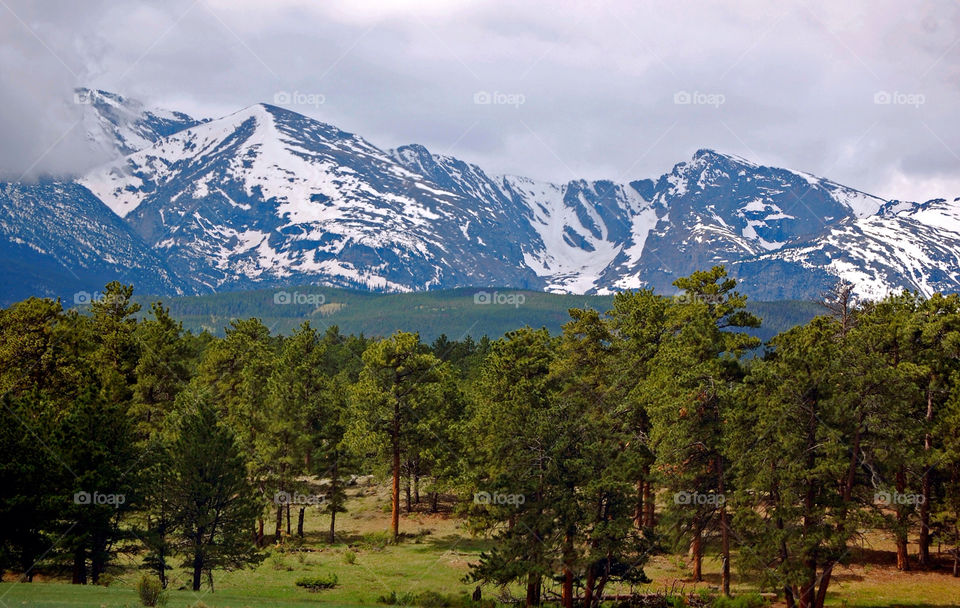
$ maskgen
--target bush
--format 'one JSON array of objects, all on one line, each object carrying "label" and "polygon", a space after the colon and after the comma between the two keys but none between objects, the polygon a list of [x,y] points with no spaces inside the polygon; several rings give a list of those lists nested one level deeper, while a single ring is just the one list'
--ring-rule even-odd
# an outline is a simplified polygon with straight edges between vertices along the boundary
[{"label": "bush", "polygon": [[146,574],[145,574],[136,582],[136,590],[143,606],[152,607],[165,606],[167,597],[159,580]]},{"label": "bush", "polygon": [[271,554],[269,558],[269,562],[271,566],[274,570],[280,571],[284,570],[292,572],[293,568],[287,564],[283,552],[276,552]]},{"label": "bush", "polygon": [[416,604],[423,608],[449,608],[454,604],[450,599],[432,591],[426,591],[416,596]]},{"label": "bush", "polygon": [[425,591],[418,594],[409,593],[397,594],[394,590],[389,594],[380,596],[377,600],[378,603],[393,606],[417,606],[421,608],[492,608],[495,603],[489,600],[478,602],[474,602],[471,597],[466,594],[456,595],[445,595],[431,591]]},{"label": "bush", "polygon": [[374,550],[380,550],[384,548],[392,542],[392,534],[388,532],[381,532],[366,533],[363,537],[363,544]]},{"label": "bush", "polygon": [[338,583],[338,578],[334,573],[327,576],[311,577],[302,577],[295,582],[296,586],[302,587],[312,592],[316,592],[325,589],[330,589],[336,587]]},{"label": "bush", "polygon": [[348,551],[343,554],[343,559],[346,564],[351,565],[355,564],[356,560],[356,555],[353,551]]},{"label": "bush", "polygon": [[379,596],[376,602],[387,605],[403,605],[405,606],[414,605],[414,595],[410,593],[405,593],[399,596],[396,591],[392,591],[388,594]]},{"label": "bush", "polygon": [[688,604],[687,598],[681,595],[672,595],[666,597],[666,603],[669,608],[686,608]]},{"label": "bush", "polygon": [[731,598],[723,596],[716,598],[712,604],[713,608],[761,608],[767,604],[763,597],[757,594],[744,594]]}]

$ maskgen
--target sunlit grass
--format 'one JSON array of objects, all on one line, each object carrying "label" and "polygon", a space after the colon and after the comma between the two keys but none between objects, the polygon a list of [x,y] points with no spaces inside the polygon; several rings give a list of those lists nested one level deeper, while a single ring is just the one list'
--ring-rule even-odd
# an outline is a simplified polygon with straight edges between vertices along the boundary
[{"label": "sunlit grass", "polygon": [[[337,542],[327,543],[328,517],[311,507],[305,515],[305,540],[289,539],[283,548],[270,547],[267,558],[255,569],[215,573],[215,593],[205,587],[197,594],[186,588],[189,582],[186,570],[175,571],[169,594],[168,608],[184,608],[200,601],[212,608],[335,606],[376,606],[379,597],[395,591],[398,595],[428,591],[454,595],[472,593],[474,586],[463,581],[469,567],[490,544],[490,540],[471,537],[449,513],[432,514],[422,511],[402,515],[401,528],[405,539],[398,545],[388,544],[389,504],[385,488],[352,488],[349,512],[338,516]],[[873,607],[888,606],[960,606],[960,581],[943,572],[896,572],[892,540],[881,534],[868,534],[863,548],[852,553],[857,563],[837,570],[829,599],[829,605]],[[140,556],[124,555],[111,574],[113,581],[109,587],[68,585],[66,580],[38,578],[37,583],[0,583],[0,608],[27,606],[50,607],[132,607],[141,605],[132,586],[139,575]],[[709,557],[704,560],[705,583],[694,584],[690,579],[685,555],[659,555],[652,558],[645,569],[653,583],[635,590],[647,593],[668,590],[691,592],[701,588],[718,588],[720,561]],[[313,592],[295,586],[297,578],[336,574],[339,583],[335,589]],[[755,580],[744,578],[734,569],[733,592],[757,591]],[[484,588],[484,597],[495,597],[494,590]],[[610,587],[609,593],[629,591]],[[294,509],[292,528],[296,530],[296,513]]]}]

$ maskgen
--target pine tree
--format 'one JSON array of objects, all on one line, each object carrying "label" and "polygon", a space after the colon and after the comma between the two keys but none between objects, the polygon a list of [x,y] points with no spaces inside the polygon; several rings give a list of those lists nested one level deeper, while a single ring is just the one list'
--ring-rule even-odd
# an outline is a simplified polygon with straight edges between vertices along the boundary
[{"label": "pine tree", "polygon": [[364,367],[352,391],[353,415],[354,420],[350,431],[354,444],[371,452],[389,455],[392,480],[392,501],[391,532],[395,543],[399,538],[400,486],[402,457],[410,448],[411,437],[416,426],[442,398],[442,377],[448,373],[446,367],[421,344],[417,335],[398,331],[390,338],[371,344],[363,353]]},{"label": "pine tree", "polygon": [[745,310],[746,298],[735,291],[736,280],[728,279],[724,267],[715,267],[711,271],[699,272],[673,283],[684,292],[666,312],[670,335],[664,339],[653,360],[646,388],[650,400],[651,438],[656,455],[656,465],[664,484],[672,492],[665,512],[676,538],[688,540],[695,581],[703,580],[702,561],[706,536],[712,532],[719,535],[722,567],[721,586],[724,593],[729,595],[731,531],[725,496],[731,490],[728,460],[724,447],[727,412],[732,406],[733,392],[743,374],[738,357],[759,344],[759,340],[732,328],[758,327],[761,321]]},{"label": "pine tree", "polygon": [[474,580],[504,586],[518,581],[526,586],[526,606],[540,605],[543,579],[554,574],[563,545],[557,536],[556,483],[547,478],[557,470],[552,467],[554,452],[559,446],[557,428],[559,421],[550,409],[550,366],[555,357],[555,341],[546,329],[536,330],[525,328],[508,334],[494,343],[480,373],[465,444],[472,461],[464,484],[472,489],[474,504],[470,512],[473,529],[497,532],[495,547],[481,555],[480,562],[472,568],[470,576]]},{"label": "pine tree", "polygon": [[136,380],[133,389],[133,400],[130,411],[139,440],[144,441],[161,430],[166,416],[172,409],[175,398],[189,380],[191,352],[189,345],[182,335],[182,325],[170,316],[169,308],[165,308],[159,301],[150,307],[153,318],[142,321],[137,327],[134,335],[139,347],[140,355],[135,370]]},{"label": "pine tree", "polygon": [[845,340],[843,326],[835,320],[820,316],[806,326],[798,327],[776,337],[771,343],[773,350],[763,361],[754,361],[740,395],[744,406],[732,411],[728,447],[738,484],[734,505],[742,564],[760,574],[764,582],[783,590],[789,608],[822,608],[835,568],[849,556],[851,544],[870,523],[876,491],[858,474],[861,461],[886,442],[879,430],[888,422],[883,416],[884,391],[873,390],[897,379],[876,357],[857,350],[854,340]]},{"label": "pine tree", "polygon": [[[257,490],[262,506],[272,502],[273,496],[268,494],[270,470],[260,437],[266,432],[267,412],[265,406],[268,396],[267,382],[272,373],[277,342],[259,319],[232,320],[224,338],[213,343],[206,349],[194,379],[195,389],[214,404],[221,418],[233,431],[241,451],[246,457],[248,480]],[[257,519],[257,537],[262,542],[263,534],[262,512]],[[280,526],[278,522],[276,533],[279,539]]]},{"label": "pine tree", "polygon": [[170,451],[170,464],[173,476],[172,506],[178,517],[179,548],[185,557],[183,564],[192,572],[192,590],[200,590],[203,572],[207,572],[212,585],[214,569],[243,567],[258,564],[262,560],[250,532],[250,524],[261,511],[261,507],[247,478],[247,468],[232,430],[220,421],[206,394],[191,385],[177,397],[178,418]]},{"label": "pine tree", "polygon": [[650,443],[650,394],[645,389],[653,360],[670,334],[667,315],[671,300],[657,295],[651,290],[632,291],[615,294],[613,308],[609,313],[616,355],[610,363],[620,389],[620,404],[621,414],[629,423],[633,433],[629,444],[641,464],[641,470],[636,480],[636,503],[634,516],[636,527],[651,531],[655,524],[655,493],[651,468],[654,458]]}]

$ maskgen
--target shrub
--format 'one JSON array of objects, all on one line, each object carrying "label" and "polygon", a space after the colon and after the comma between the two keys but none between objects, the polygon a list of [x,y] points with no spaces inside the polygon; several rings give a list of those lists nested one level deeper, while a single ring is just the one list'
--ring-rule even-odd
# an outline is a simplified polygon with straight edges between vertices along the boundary
[{"label": "shrub", "polygon": [[388,532],[378,532],[368,533],[363,536],[363,543],[371,549],[380,550],[384,548],[392,542],[392,535]]},{"label": "shrub", "polygon": [[396,591],[392,591],[388,594],[379,596],[376,602],[387,605],[402,605],[407,606],[415,604],[414,600],[415,596],[410,593],[405,593],[399,596]]},{"label": "shrub", "polygon": [[351,565],[355,564],[356,560],[356,555],[353,551],[348,551],[343,554],[343,559],[346,564]]},{"label": "shrub", "polygon": [[672,595],[666,597],[666,603],[669,608],[686,608],[688,604],[687,598],[682,595]]},{"label": "shrub", "polygon": [[443,596],[438,593],[431,591],[426,591],[417,595],[415,599],[417,605],[423,608],[449,608],[452,604],[449,598]]},{"label": "shrub", "polygon": [[275,552],[270,555],[269,562],[271,566],[274,570],[280,571],[282,570],[291,571],[294,569],[287,564],[283,552]]},{"label": "shrub", "polygon": [[152,607],[165,606],[167,597],[159,580],[146,574],[145,574],[136,582],[136,590],[143,606]]},{"label": "shrub", "polygon": [[382,595],[377,599],[377,603],[393,606],[417,606],[421,608],[492,608],[495,602],[489,601],[474,602],[467,594],[461,594],[460,596],[446,595],[431,591],[425,591],[418,594],[408,593],[398,594],[392,590],[390,594]]},{"label": "shrub", "polygon": [[743,594],[732,598],[723,596],[716,598],[712,604],[713,608],[761,608],[768,603],[759,594]]},{"label": "shrub", "polygon": [[302,587],[312,592],[333,588],[338,585],[338,578],[334,573],[327,576],[309,577],[301,577],[295,582],[296,586]]}]

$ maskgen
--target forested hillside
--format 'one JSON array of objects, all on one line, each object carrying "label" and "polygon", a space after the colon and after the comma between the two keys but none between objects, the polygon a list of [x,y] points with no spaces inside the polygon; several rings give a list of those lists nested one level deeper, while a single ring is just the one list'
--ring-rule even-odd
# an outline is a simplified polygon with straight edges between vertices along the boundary
[{"label": "forested hillside", "polygon": [[[183,323],[184,328],[194,332],[207,331],[222,338],[230,320],[255,317],[260,319],[274,333],[288,334],[306,320],[321,328],[336,324],[343,333],[385,337],[398,330],[419,333],[422,339],[429,342],[443,334],[451,338],[482,337],[498,338],[518,327],[545,327],[553,333],[559,333],[563,324],[569,320],[568,310],[572,308],[593,309],[604,313],[613,305],[614,296],[574,295],[503,289],[459,289],[400,294],[389,294],[306,285],[302,286],[173,298],[135,296],[134,300],[143,306],[142,317],[152,301],[161,300],[169,309],[172,317]],[[762,326],[748,330],[764,340],[797,325],[803,324],[825,310],[818,303],[798,301],[758,302],[748,301],[747,308],[762,319]]]},{"label": "forested hillside", "polygon": [[[960,296],[896,294],[878,302],[855,302],[848,285],[839,284],[823,303],[823,315],[778,334],[758,358],[757,317],[721,266],[677,280],[676,298],[638,290],[612,296],[606,315],[569,299],[555,302],[571,308],[560,333],[520,326],[499,338],[438,338],[429,342],[405,330],[373,339],[306,322],[279,336],[257,317],[231,320],[223,337],[186,331],[163,304],[142,311],[129,286],[111,282],[83,314],[48,299],[30,298],[0,311],[0,378],[6,421],[0,433],[0,573],[25,581],[63,577],[76,584],[108,584],[122,555],[146,571],[138,587],[162,595],[177,584],[196,593],[237,572],[294,553],[301,555],[336,543],[352,487],[368,476],[385,481],[390,516],[381,532],[382,546],[424,542],[413,505],[434,513],[442,510],[484,544],[461,574],[476,590],[472,598],[385,595],[382,603],[485,608],[494,603],[596,607],[610,599],[632,606],[724,605],[732,592],[770,593],[790,607],[819,608],[838,593],[839,571],[862,557],[865,538],[876,533],[894,539],[896,567],[960,577]],[[316,306],[372,307],[411,322],[437,313],[435,297],[338,293]],[[681,561],[693,586],[704,581],[709,563],[720,563],[714,589],[650,594],[649,562],[665,554]],[[551,314],[552,299],[519,301],[520,291],[496,295],[456,294],[472,306]],[[197,318],[215,309],[237,316],[265,303],[254,293],[246,301],[186,300]],[[343,584],[337,577],[314,574],[295,583],[314,592]],[[328,529],[310,528],[308,512],[325,514]]]}]

